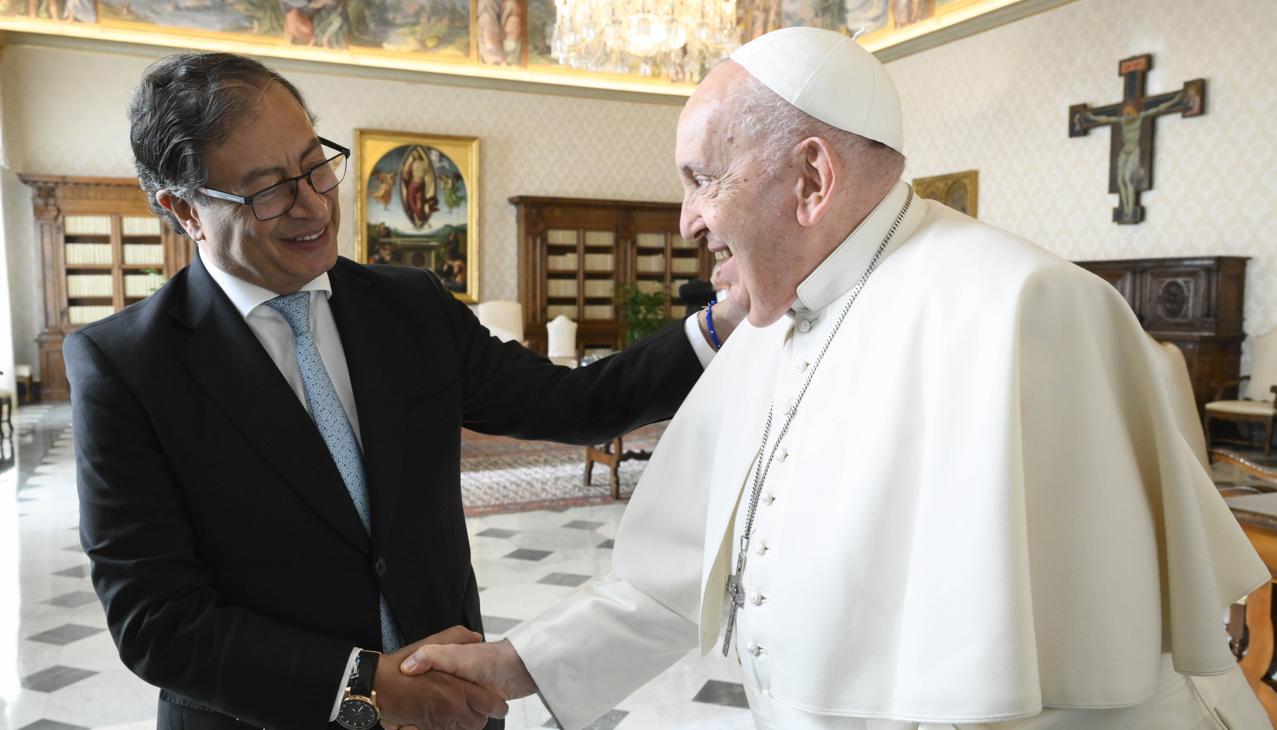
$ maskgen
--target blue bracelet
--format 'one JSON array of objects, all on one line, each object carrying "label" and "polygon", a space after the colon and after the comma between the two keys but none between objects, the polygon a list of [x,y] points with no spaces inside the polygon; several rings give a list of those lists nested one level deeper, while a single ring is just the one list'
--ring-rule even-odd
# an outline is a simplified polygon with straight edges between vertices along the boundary
[{"label": "blue bracelet", "polygon": [[714,327],[712,315],[712,309],[717,302],[712,298],[706,306],[706,323],[711,342],[716,351],[722,348],[722,344],[717,335]]}]

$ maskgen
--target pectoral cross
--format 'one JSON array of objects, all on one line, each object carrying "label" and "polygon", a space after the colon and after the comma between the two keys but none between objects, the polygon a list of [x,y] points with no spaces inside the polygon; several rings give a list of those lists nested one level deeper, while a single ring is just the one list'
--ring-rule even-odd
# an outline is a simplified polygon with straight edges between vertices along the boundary
[{"label": "pectoral cross", "polygon": [[746,560],[748,543],[747,539],[743,538],[734,573],[729,577],[726,592],[731,605],[730,605],[722,652],[724,657],[728,656],[735,627],[738,611],[745,606],[745,599],[743,583],[743,576]]},{"label": "pectoral cross", "polygon": [[1124,79],[1124,97],[1119,103],[1093,108],[1086,104],[1072,105],[1069,110],[1069,137],[1086,136],[1090,129],[1101,126],[1111,126],[1109,192],[1119,194],[1119,206],[1113,210],[1113,221],[1119,224],[1136,224],[1143,220],[1144,209],[1139,202],[1140,192],[1152,189],[1154,118],[1159,115],[1179,113],[1185,118],[1204,114],[1205,83],[1202,78],[1185,82],[1181,90],[1146,97],[1147,74],[1151,67],[1151,53],[1120,60],[1119,73]]}]

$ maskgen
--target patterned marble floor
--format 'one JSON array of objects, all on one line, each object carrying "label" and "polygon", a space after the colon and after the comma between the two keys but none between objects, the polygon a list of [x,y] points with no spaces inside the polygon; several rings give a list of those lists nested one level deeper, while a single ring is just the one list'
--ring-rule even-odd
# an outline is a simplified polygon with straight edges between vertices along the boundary
[{"label": "patterned marble floor", "polygon": [[[157,691],[132,675],[121,664],[106,630],[103,613],[87,579],[87,559],[78,545],[78,518],[68,409],[64,406],[27,406],[17,411],[16,466],[9,445],[0,449],[0,539],[0,730],[76,730],[82,728],[133,730],[153,729]],[[611,544],[624,506],[609,504],[554,511],[539,511],[470,518],[468,523],[489,637],[500,637],[514,626],[568,596],[583,582],[607,572],[611,557]],[[592,726],[598,730],[731,729],[752,727],[735,660],[692,655],[654,680]],[[507,725],[510,730],[555,726],[538,700],[531,698],[513,703]]]}]

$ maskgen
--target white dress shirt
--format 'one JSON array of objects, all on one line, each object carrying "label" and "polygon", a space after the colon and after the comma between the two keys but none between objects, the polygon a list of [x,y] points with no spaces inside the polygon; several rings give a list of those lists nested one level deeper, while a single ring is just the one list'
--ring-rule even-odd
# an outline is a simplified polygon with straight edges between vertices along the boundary
[{"label": "white dress shirt", "polygon": [[[264,304],[280,295],[272,291],[243,280],[221,270],[209,260],[201,259],[210,275],[234,305],[302,404],[307,407],[302,377],[297,360],[295,339],[291,327],[281,313]],[[358,416],[344,350],[328,300],[332,295],[328,274],[324,273],[299,289],[311,292],[310,307],[311,329],[329,377],[344,408],[356,437],[362,443]]]}]

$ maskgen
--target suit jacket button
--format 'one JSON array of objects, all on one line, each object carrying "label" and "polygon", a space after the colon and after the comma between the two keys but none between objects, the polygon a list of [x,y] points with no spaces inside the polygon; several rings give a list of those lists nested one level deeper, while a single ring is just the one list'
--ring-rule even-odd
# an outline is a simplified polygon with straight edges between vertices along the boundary
[{"label": "suit jacket button", "polygon": [[378,576],[384,576],[387,570],[387,565],[385,559],[382,557],[377,557],[374,563],[374,570]]}]

